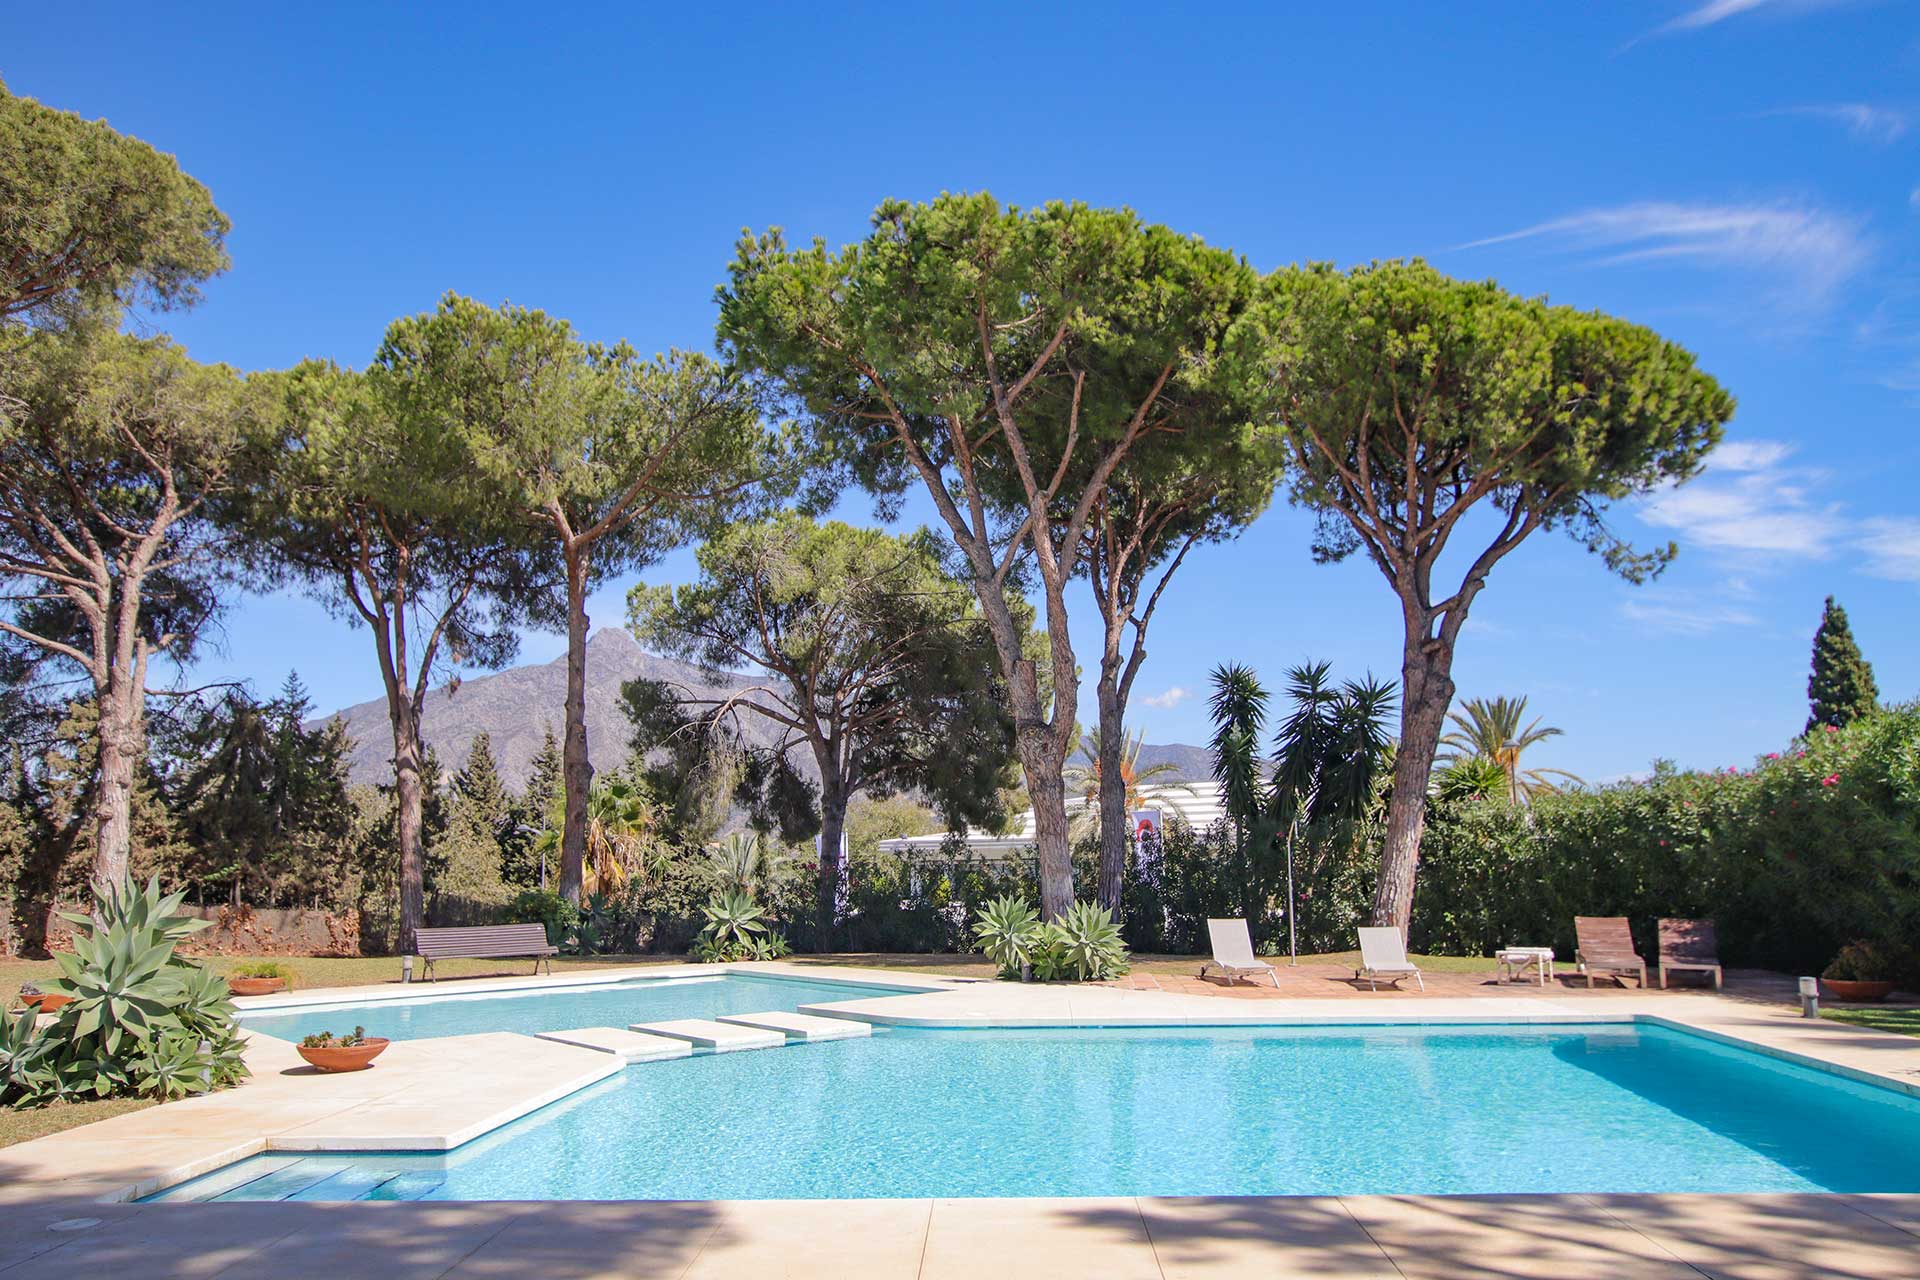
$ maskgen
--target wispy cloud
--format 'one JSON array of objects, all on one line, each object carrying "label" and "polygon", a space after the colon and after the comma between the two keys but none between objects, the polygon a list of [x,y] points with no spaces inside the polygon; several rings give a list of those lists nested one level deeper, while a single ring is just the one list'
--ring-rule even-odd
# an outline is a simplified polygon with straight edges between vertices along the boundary
[{"label": "wispy cloud", "polygon": [[1735,605],[1668,597],[1649,599],[1630,599],[1622,604],[1622,615],[1652,629],[1696,635],[1731,626],[1753,626],[1761,622],[1757,615]]},{"label": "wispy cloud", "polygon": [[[1822,478],[1818,472],[1783,467],[1792,446],[1773,441],[1742,441],[1721,447],[1710,455],[1707,474],[1690,482],[1666,487],[1649,498],[1640,510],[1641,518],[1652,525],[1675,530],[1687,542],[1718,550],[1816,558],[1826,556],[1845,534],[1848,526],[1837,505],[1816,505],[1809,490]],[[1730,473],[1725,479],[1715,477],[1715,469]]]},{"label": "wispy cloud", "polygon": [[1780,441],[1750,440],[1723,445],[1710,455],[1706,473],[1695,480],[1659,490],[1640,505],[1638,514],[1645,523],[1674,531],[1683,542],[1727,554],[1722,558],[1733,574],[1705,596],[1644,593],[1622,605],[1625,616],[1661,629],[1696,632],[1760,621],[1750,605],[1760,597],[1745,573],[1779,566],[1783,560],[1815,561],[1841,554],[1869,577],[1920,584],[1920,516],[1851,517],[1839,503],[1823,502],[1815,495],[1833,477],[1817,469],[1790,465],[1793,447]]},{"label": "wispy cloud", "polygon": [[1140,701],[1143,705],[1159,709],[1171,709],[1191,696],[1191,690],[1182,686],[1174,685],[1161,693],[1141,698]]},{"label": "wispy cloud", "polygon": [[1584,254],[1599,267],[1663,261],[1708,268],[1753,272],[1769,276],[1809,300],[1823,299],[1865,266],[1872,251],[1859,222],[1818,208],[1785,204],[1726,204],[1641,202],[1588,210],[1462,245],[1466,249],[1534,240],[1566,252]]},{"label": "wispy cloud", "polygon": [[1664,25],[1662,30],[1692,30],[1714,25],[1729,18],[1766,6],[1771,0],[1708,0],[1710,1],[1684,13]]},{"label": "wispy cloud", "polygon": [[1759,113],[1768,117],[1794,116],[1818,119],[1840,125],[1858,140],[1882,144],[1890,144],[1906,134],[1911,122],[1907,113],[1897,109],[1865,103],[1837,103],[1787,107]]},{"label": "wispy cloud", "polygon": [[1874,576],[1901,581],[1920,583],[1920,519],[1909,517],[1868,519],[1862,522],[1859,548],[1868,556],[1863,570]]},{"label": "wispy cloud", "polygon": [[1654,36],[1708,28],[1730,19],[1759,11],[1783,14],[1832,7],[1847,0],[1705,0],[1654,30]]},{"label": "wispy cloud", "polygon": [[1714,470],[1746,472],[1767,470],[1778,465],[1794,452],[1794,446],[1784,441],[1741,440],[1722,444],[1709,455],[1709,466]]}]

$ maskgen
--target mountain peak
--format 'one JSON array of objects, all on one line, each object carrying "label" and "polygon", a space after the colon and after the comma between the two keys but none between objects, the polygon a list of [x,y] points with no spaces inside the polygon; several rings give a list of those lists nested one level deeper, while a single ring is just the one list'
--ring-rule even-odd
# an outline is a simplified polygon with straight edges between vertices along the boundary
[{"label": "mountain peak", "polygon": [[[566,655],[551,660],[463,679],[456,691],[443,686],[430,692],[422,716],[422,735],[444,769],[457,769],[464,762],[476,734],[487,732],[503,780],[515,789],[523,786],[548,730],[561,733],[566,685]],[[623,707],[623,685],[636,678],[663,680],[699,698],[725,698],[748,683],[739,677],[707,672],[696,666],[646,652],[623,628],[603,627],[590,634],[587,649],[586,710],[590,758],[600,772],[621,766],[631,750],[631,727]],[[354,744],[349,759],[353,781],[374,784],[391,780],[391,731],[385,699],[375,699],[338,711]],[[1190,781],[1209,777],[1210,756],[1200,747],[1146,745],[1140,754],[1143,765],[1168,760]],[[747,715],[740,722],[750,741],[767,747],[777,740],[777,727],[763,718]],[[794,762],[810,778],[814,772],[813,761],[802,753]]]}]

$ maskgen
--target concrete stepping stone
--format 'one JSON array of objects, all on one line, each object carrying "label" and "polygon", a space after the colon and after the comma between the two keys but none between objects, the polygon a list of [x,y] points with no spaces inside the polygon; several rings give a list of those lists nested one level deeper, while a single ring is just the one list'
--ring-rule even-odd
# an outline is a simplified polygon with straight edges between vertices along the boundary
[{"label": "concrete stepping stone", "polygon": [[611,1054],[627,1064],[690,1056],[694,1046],[685,1039],[642,1033],[634,1030],[611,1027],[595,1027],[542,1033],[537,1038],[586,1048]]},{"label": "concrete stepping stone", "polygon": [[717,1053],[785,1046],[786,1038],[781,1032],[733,1025],[706,1019],[688,1018],[631,1025],[631,1030],[656,1036],[670,1037]]},{"label": "concrete stepping stone", "polygon": [[810,1041],[826,1041],[871,1036],[872,1026],[865,1022],[793,1012],[772,1011],[737,1015],[721,1015],[717,1021],[744,1027],[780,1032],[792,1040]]}]

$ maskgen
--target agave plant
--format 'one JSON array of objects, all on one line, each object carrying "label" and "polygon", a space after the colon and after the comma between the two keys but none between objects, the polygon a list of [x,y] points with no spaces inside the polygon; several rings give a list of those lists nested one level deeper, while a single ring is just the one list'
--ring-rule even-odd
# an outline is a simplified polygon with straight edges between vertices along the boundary
[{"label": "agave plant", "polygon": [[39,1030],[37,1012],[29,1007],[13,1014],[0,1009],[0,1105],[32,1104],[43,1099],[52,1088],[55,1077],[50,1067],[54,1040]]},{"label": "agave plant", "polygon": [[184,894],[162,894],[156,877],[142,890],[131,881],[101,889],[93,915],[62,913],[75,927],[72,952],[55,955],[62,974],[47,987],[72,998],[58,1013],[49,1031],[55,1082],[42,1096],[107,1095],[129,1091],[167,1096],[224,1085],[247,1073],[226,980],[174,955],[176,944],[208,923],[179,913]]},{"label": "agave plant", "polygon": [[1048,979],[1071,978],[1076,981],[1102,981],[1123,975],[1128,969],[1128,955],[1120,931],[1108,909],[1089,902],[1075,902],[1055,920],[1044,925],[1036,965]]},{"label": "agave plant", "polygon": [[57,1013],[56,1035],[75,1044],[94,1039],[108,1056],[120,1055],[130,1039],[144,1045],[179,1023],[174,1011],[183,996],[181,968],[173,963],[176,943],[210,923],[177,913],[185,894],[162,894],[157,876],[141,891],[130,881],[103,889],[95,914],[60,913],[76,927],[72,952],[54,956],[62,974],[48,988],[73,998]]},{"label": "agave plant", "polygon": [[995,963],[1003,977],[1018,975],[1023,965],[1029,963],[1040,940],[1041,928],[1037,914],[1031,905],[1021,898],[1008,895],[988,901],[981,908],[973,928],[975,938],[984,953]]},{"label": "agave plant", "polygon": [[747,894],[735,891],[717,893],[702,910],[707,922],[695,940],[694,949],[697,957],[707,962],[723,962],[757,957],[755,953],[756,943],[763,943],[771,932],[763,908]]}]

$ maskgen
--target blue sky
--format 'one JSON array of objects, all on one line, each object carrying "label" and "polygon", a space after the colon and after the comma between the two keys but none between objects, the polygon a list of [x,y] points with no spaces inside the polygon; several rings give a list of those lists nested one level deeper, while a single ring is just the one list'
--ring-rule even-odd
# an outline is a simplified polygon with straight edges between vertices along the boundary
[{"label": "blue sky", "polygon": [[[1501,566],[1475,608],[1456,666],[1461,695],[1521,694],[1565,732],[1538,759],[1598,780],[1643,770],[1656,755],[1712,767],[1776,748],[1804,723],[1807,654],[1824,595],[1839,596],[1889,698],[1920,693],[1920,500],[1920,258],[1920,9],[1899,0],[1624,0],[1608,5],[1087,6],[840,6],[824,16],[789,7],[516,6],[356,7],[81,5],[89,39],[73,39],[77,13],[20,5],[0,19],[0,71],[13,91],[108,121],[177,155],[233,219],[232,266],[195,312],[158,318],[198,356],[257,370],[315,355],[364,364],[390,319],[429,308],[444,290],[540,307],[645,349],[711,346],[714,289],[742,226],[850,241],[882,198],[984,188],[1015,204],[1061,197],[1117,205],[1237,250],[1257,266],[1424,255],[1445,270],[1644,322],[1695,351],[1741,402],[1720,459],[1699,481],[1617,512],[1617,526],[1640,540],[1678,539],[1682,558],[1656,585],[1627,587],[1572,544],[1538,536]],[[1280,507],[1235,543],[1191,557],[1158,617],[1133,719],[1152,741],[1203,740],[1206,673],[1223,659],[1249,662],[1277,683],[1288,663],[1325,657],[1342,673],[1397,672],[1398,620],[1392,596],[1368,565],[1313,566],[1304,516]],[[247,597],[196,677],[253,679],[265,692],[296,667],[326,709],[379,694],[368,636],[297,598]],[[596,623],[622,621],[624,582],[595,597]],[[523,659],[556,656],[559,636],[528,635]],[[1074,639],[1091,661],[1096,634],[1088,600]],[[678,581],[691,565],[682,552],[649,576]]]}]

